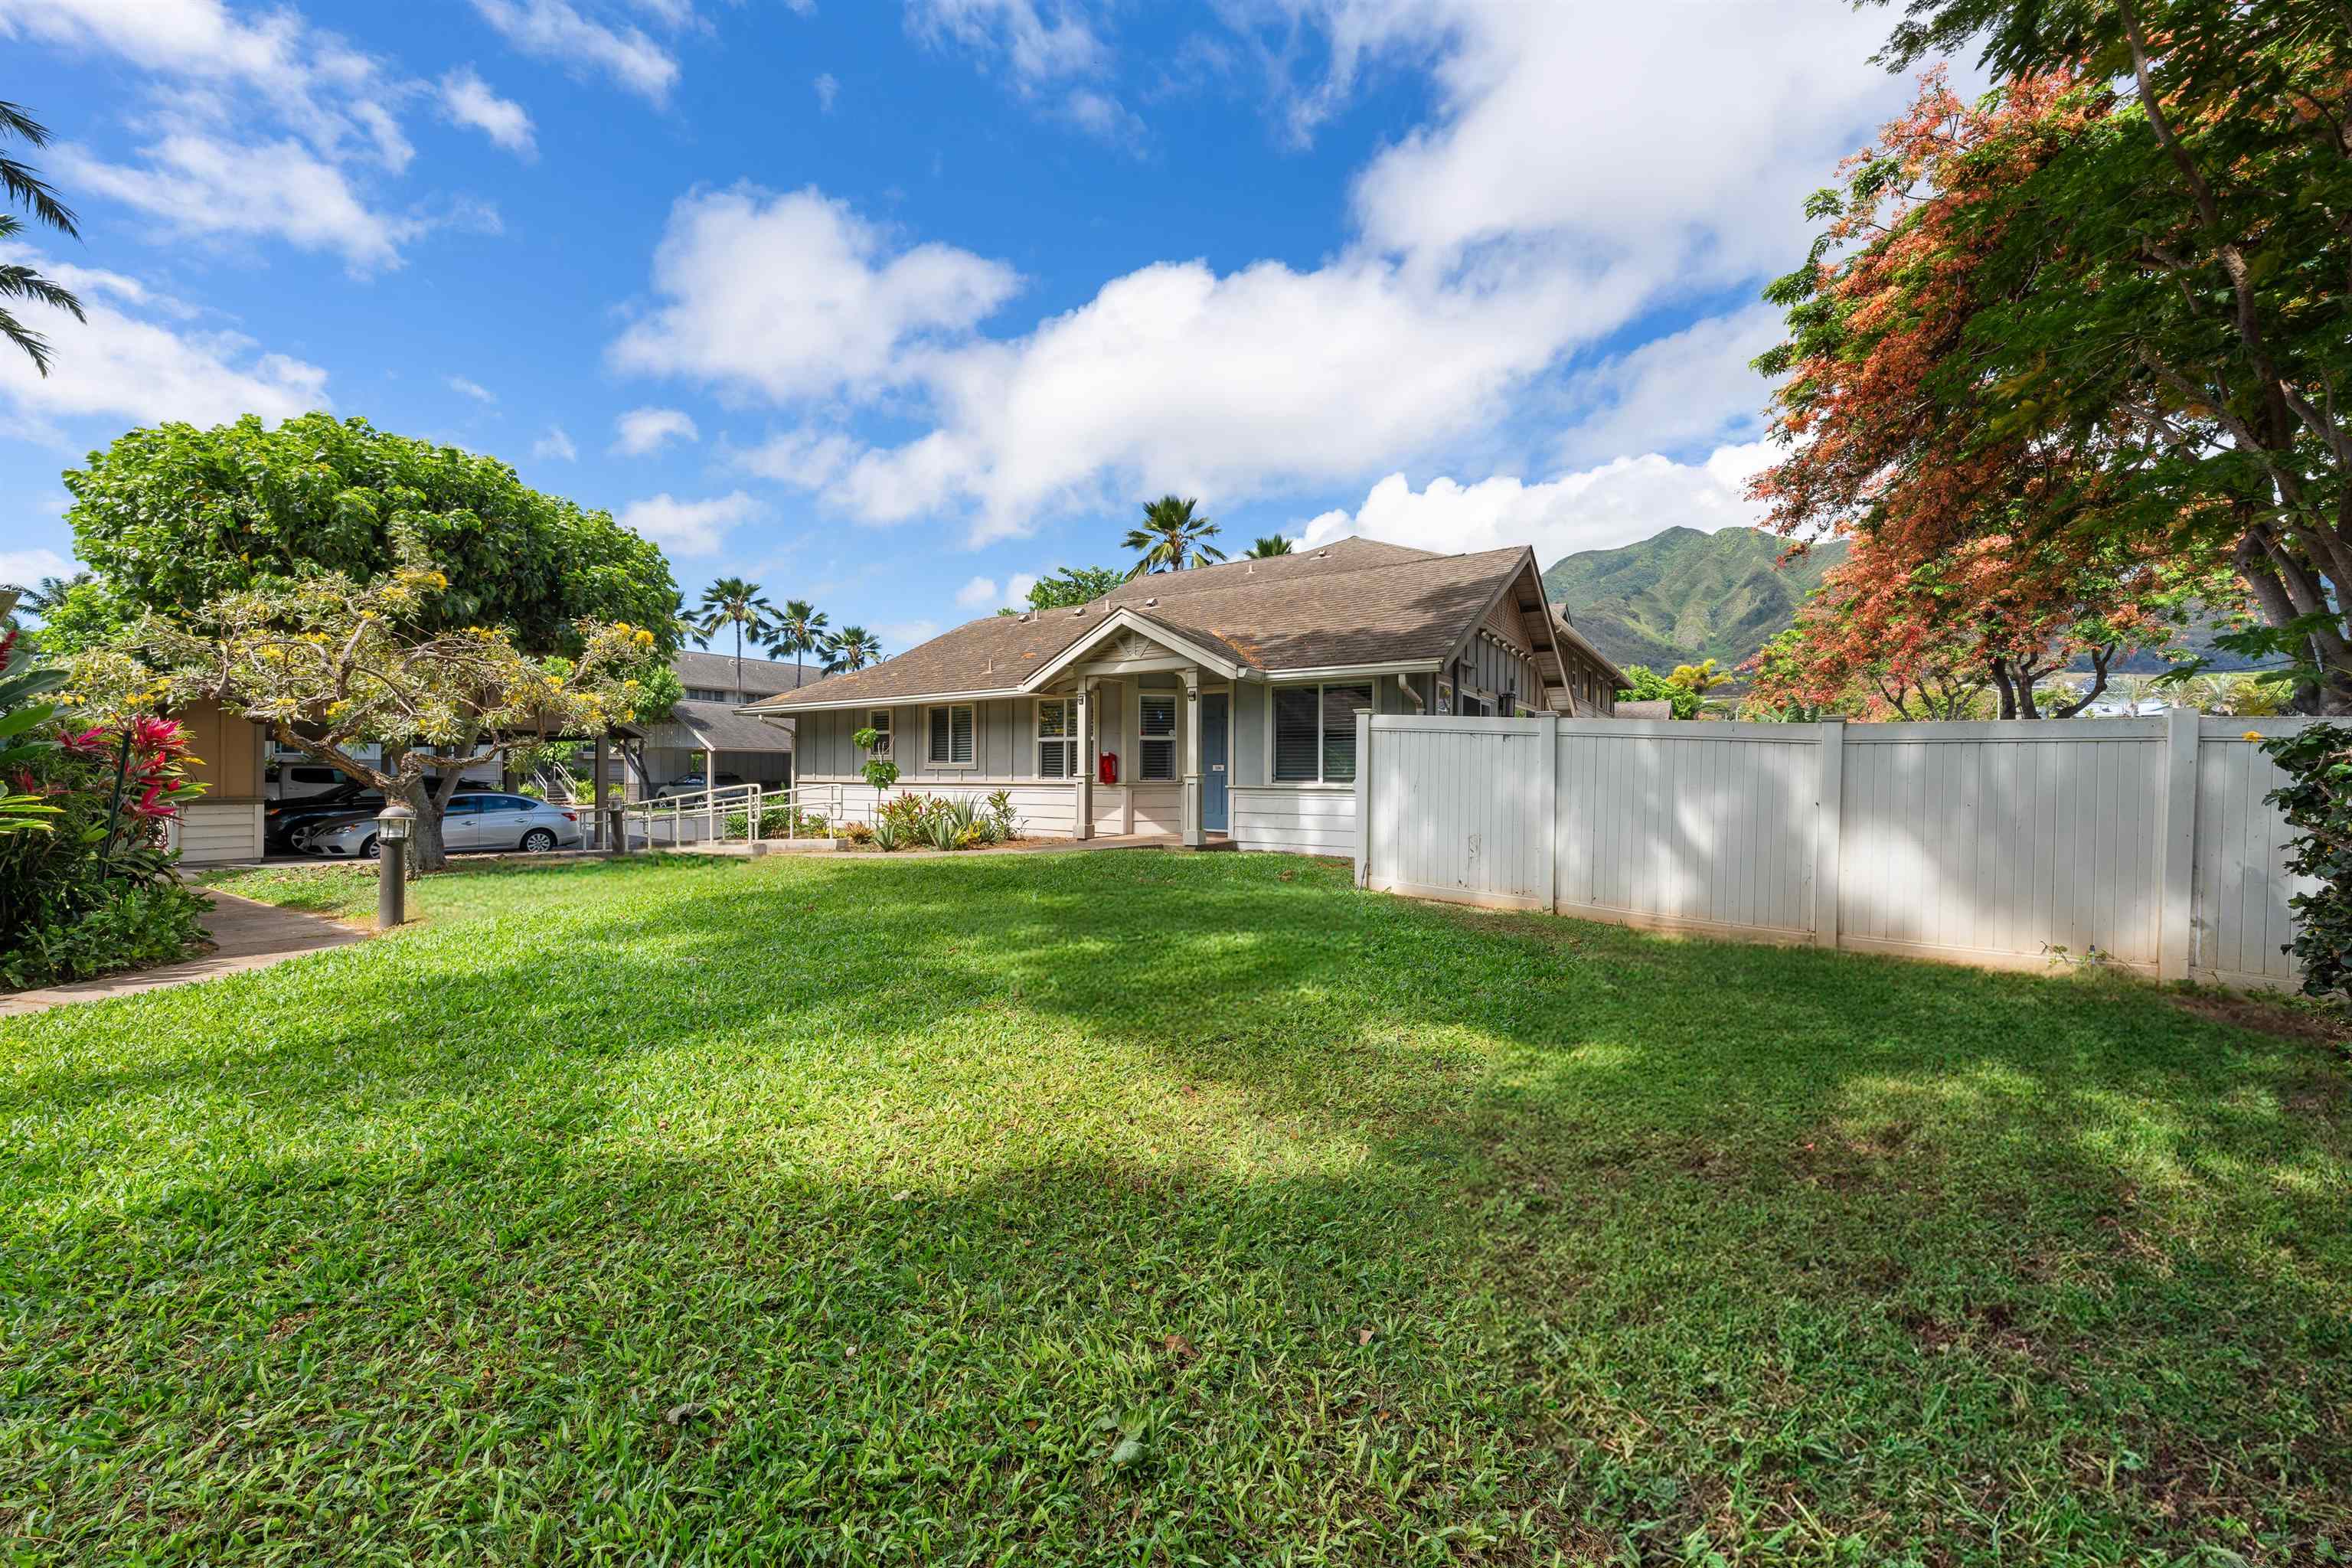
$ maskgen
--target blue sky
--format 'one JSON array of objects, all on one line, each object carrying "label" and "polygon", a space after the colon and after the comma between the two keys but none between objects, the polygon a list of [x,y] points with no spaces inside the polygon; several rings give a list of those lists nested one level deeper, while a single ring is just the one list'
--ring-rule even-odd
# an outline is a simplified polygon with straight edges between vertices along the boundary
[{"label": "blue sky", "polygon": [[80,244],[40,233],[21,248],[82,293],[91,323],[55,323],[56,373],[0,360],[0,577],[60,571],[71,549],[58,472],[132,425],[322,408],[505,458],[532,484],[610,510],[662,542],[688,593],[729,572],[882,631],[891,651],[1016,596],[1029,577],[1069,563],[1109,564],[1141,500],[1171,489],[1199,497],[1235,551],[1268,531],[1318,542],[1355,531],[1441,550],[1531,542],[1542,556],[1747,521],[1763,388],[1744,363],[1774,337],[1757,289],[1803,254],[1801,201],[1908,90],[1866,62],[1888,19],[1832,0],[1598,5],[1559,0],[472,0],[246,5],[222,0],[0,0],[15,99],[58,133],[38,161],[83,217]]}]

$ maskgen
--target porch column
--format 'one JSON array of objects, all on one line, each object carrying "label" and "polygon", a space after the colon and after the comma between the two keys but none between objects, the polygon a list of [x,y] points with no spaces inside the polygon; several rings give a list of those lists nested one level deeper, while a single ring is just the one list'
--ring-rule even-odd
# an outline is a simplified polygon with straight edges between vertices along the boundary
[{"label": "porch column", "polygon": [[1181,829],[1182,843],[1189,847],[1205,847],[1206,841],[1203,816],[1199,678],[1198,668],[1189,668],[1183,671],[1185,760]]},{"label": "porch column", "polygon": [[[720,818],[715,795],[706,793],[707,842],[715,842],[719,838]],[[706,792],[716,791],[717,785],[716,750],[706,745],[703,752]]]},{"label": "porch column", "polygon": [[1094,677],[1082,677],[1076,693],[1074,724],[1076,742],[1074,754],[1077,770],[1074,788],[1074,838],[1086,841],[1093,836],[1091,817],[1092,789],[1095,771],[1093,718]]}]

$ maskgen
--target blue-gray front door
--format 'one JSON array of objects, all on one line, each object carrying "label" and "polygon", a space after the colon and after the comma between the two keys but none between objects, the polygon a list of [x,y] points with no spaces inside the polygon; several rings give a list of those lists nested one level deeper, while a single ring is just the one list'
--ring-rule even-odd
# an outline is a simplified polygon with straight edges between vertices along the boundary
[{"label": "blue-gray front door", "polygon": [[1202,826],[1205,831],[1228,832],[1230,766],[1228,735],[1229,693],[1203,693],[1198,705],[1202,727],[1201,752],[1203,771],[1202,788]]}]

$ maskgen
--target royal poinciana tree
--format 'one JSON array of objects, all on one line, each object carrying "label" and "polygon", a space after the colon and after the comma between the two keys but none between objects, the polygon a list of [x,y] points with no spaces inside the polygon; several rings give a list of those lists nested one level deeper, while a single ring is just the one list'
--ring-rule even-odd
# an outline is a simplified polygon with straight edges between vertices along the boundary
[{"label": "royal poinciana tree", "polygon": [[2315,700],[2352,707],[2352,651],[2341,609],[2352,586],[2351,338],[2343,304],[2352,269],[2352,35],[2328,5],[2214,0],[1918,0],[1894,36],[1890,64],[1979,45],[2004,85],[1983,103],[1964,103],[1932,75],[1912,110],[1847,165],[1843,186],[1814,198],[1824,226],[1810,260],[1769,295],[1789,310],[1790,339],[1758,363],[1780,379],[1774,425],[1790,455],[1758,482],[1776,527],[1798,539],[1846,534],[1854,546],[1808,625],[1790,696],[1819,700],[1870,658],[1902,678],[1958,655],[2004,696],[2002,711],[2031,715],[2033,676],[2058,660],[2153,640],[2186,606],[2243,588],[2270,647],[2304,663]]},{"label": "royal poinciana tree", "polygon": [[622,622],[581,621],[573,628],[574,655],[533,657],[500,628],[442,626],[440,605],[450,579],[413,546],[394,572],[362,584],[338,574],[310,574],[286,585],[232,592],[184,616],[144,616],[111,644],[82,651],[72,668],[75,704],[99,715],[131,712],[208,700],[269,729],[282,743],[412,806],[417,814],[413,866],[422,872],[446,864],[439,823],[465,768],[500,763],[509,753],[561,737],[593,734],[635,718],[646,691],[638,673],[657,645],[656,631]]}]

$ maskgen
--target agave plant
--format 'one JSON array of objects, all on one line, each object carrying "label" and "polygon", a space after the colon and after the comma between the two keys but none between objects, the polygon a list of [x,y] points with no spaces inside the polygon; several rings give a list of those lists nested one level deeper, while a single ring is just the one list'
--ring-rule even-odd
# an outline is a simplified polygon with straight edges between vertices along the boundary
[{"label": "agave plant", "polygon": [[898,849],[906,840],[906,833],[898,820],[891,816],[877,813],[870,825],[870,840],[877,849],[887,852]]},{"label": "agave plant", "polygon": [[972,801],[960,799],[943,799],[936,802],[936,809],[927,813],[919,829],[923,837],[933,847],[943,850],[952,850],[965,847],[976,839],[979,832],[977,825],[978,812]]}]

